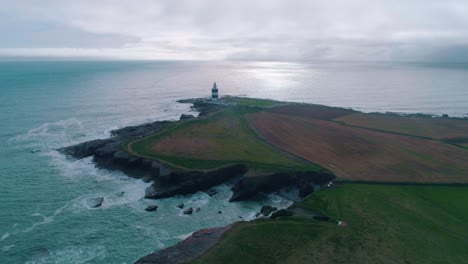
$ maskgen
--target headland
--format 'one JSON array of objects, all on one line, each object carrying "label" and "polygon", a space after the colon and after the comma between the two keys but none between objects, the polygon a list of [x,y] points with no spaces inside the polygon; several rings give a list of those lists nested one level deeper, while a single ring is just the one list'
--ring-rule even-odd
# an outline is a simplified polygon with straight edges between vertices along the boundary
[{"label": "headland", "polygon": [[[468,120],[424,115],[367,114],[349,109],[239,97],[224,97],[222,103],[198,99],[182,100],[178,103],[190,103],[199,116],[182,115],[179,121],[161,121],[114,130],[109,139],[99,139],[64,148],[59,151],[72,158],[79,159],[92,156],[96,166],[113,170],[121,170],[131,177],[151,181],[152,185],[146,191],[146,198],[155,199],[210,190],[213,186],[230,181],[233,191],[232,202],[253,199],[260,193],[274,192],[286,187],[295,187],[305,200],[288,209],[271,214],[274,220],[260,220],[252,222],[240,222],[224,228],[198,232],[187,240],[161,252],[157,252],[139,261],[139,263],[177,263],[213,261],[227,261],[231,255],[226,249],[239,250],[239,239],[246,239],[257,245],[270,230],[278,229],[285,239],[292,239],[291,244],[299,243],[290,235],[307,231],[323,234],[318,229],[328,230],[329,223],[345,225],[352,216],[362,220],[363,215],[343,210],[338,202],[360,209],[368,200],[360,204],[342,201],[343,197],[350,198],[352,193],[358,197],[356,189],[347,185],[334,189],[342,182],[352,182],[371,193],[387,192],[367,183],[404,184],[458,184],[463,185],[468,183]],[[272,262],[281,262],[292,256],[286,251]],[[317,185],[325,189],[333,189],[326,193],[311,194]],[[268,256],[281,245],[273,243],[262,257]],[[310,246],[320,246],[315,238],[309,237],[306,244]],[[201,245],[195,253],[184,250],[194,244]],[[406,195],[411,197],[420,190],[412,186]],[[261,232],[253,236],[245,236],[246,229],[253,233]],[[249,261],[255,259],[254,253],[244,257]],[[318,254],[317,261],[330,256]],[[383,198],[383,204],[391,197],[390,193]]]}]

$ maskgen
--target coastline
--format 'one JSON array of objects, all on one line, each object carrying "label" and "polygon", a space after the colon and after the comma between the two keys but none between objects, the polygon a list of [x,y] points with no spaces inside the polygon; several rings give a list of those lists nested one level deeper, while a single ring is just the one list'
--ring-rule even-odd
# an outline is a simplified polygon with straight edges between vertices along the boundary
[{"label": "coastline", "polygon": [[146,190],[145,198],[152,199],[159,199],[179,195],[192,194],[198,191],[206,191],[217,185],[230,181],[234,184],[232,189],[234,193],[230,201],[241,201],[251,199],[260,193],[271,193],[286,187],[294,186],[299,189],[300,196],[304,197],[313,191],[312,186],[325,184],[334,178],[333,174],[326,171],[287,171],[267,173],[253,177],[247,176],[250,165],[241,163],[234,163],[207,170],[197,170],[178,167],[165,161],[137,155],[126,150],[122,146],[134,140],[140,139],[158,132],[166,126],[178,122],[206,117],[211,113],[221,110],[222,106],[203,102],[199,99],[178,100],[181,103],[193,103],[193,109],[199,112],[199,116],[196,118],[190,115],[182,115],[179,121],[158,121],[135,126],[126,127],[111,131],[111,137],[107,139],[99,139],[85,142],[59,149],[61,153],[72,159],[80,159],[93,156],[93,161],[97,167],[113,170],[119,170],[131,177],[154,183]]},{"label": "coastline", "polygon": [[[61,149],[60,152],[76,159],[92,156],[96,166],[108,169],[123,171],[128,176],[154,182],[146,191],[145,198],[156,199],[203,191],[207,192],[211,187],[227,182],[233,183],[231,202],[248,200],[254,198],[257,194],[275,192],[287,186],[292,186],[298,189],[301,198],[306,197],[314,191],[313,185],[322,185],[336,178],[329,171],[283,171],[273,172],[252,176],[247,175],[250,169],[248,164],[235,163],[206,170],[199,170],[182,168],[162,160],[136,155],[127,151],[122,147],[129,142],[149,136],[159,131],[174,122],[168,121],[159,121],[152,123],[119,129],[111,132],[112,137],[108,139],[90,141]],[[195,259],[217,244],[223,236],[234,224],[223,227],[196,231],[188,238],[171,247],[153,253],[140,259],[135,263],[184,263]],[[209,104],[199,104],[197,99],[179,100],[182,103],[192,103],[194,109],[200,112],[199,118],[205,118],[218,110],[219,105]],[[355,181],[339,178],[336,183],[376,184],[387,185],[413,185],[418,183],[410,182]],[[368,130],[411,137],[422,137],[415,135],[406,135],[396,132],[366,128]],[[291,216],[295,210],[280,210],[276,216]],[[338,111],[345,111],[356,113],[361,112],[343,108],[330,108]],[[338,123],[349,128],[353,126],[330,118],[328,121]],[[415,117],[420,118],[434,119],[433,116],[420,116],[408,115],[409,118]],[[192,116],[182,115],[181,120],[198,119]],[[326,216],[311,217],[309,212],[309,218],[319,220],[319,218],[330,219]],[[435,140],[427,136],[427,140]],[[392,115],[381,114],[385,116],[394,116]],[[444,143],[441,138],[440,142]]]},{"label": "coastline", "polygon": [[[126,127],[111,131],[111,138],[93,140],[62,148],[57,151],[72,159],[80,159],[92,157],[94,165],[103,169],[123,171],[127,176],[153,183],[145,192],[145,198],[156,199],[171,197],[177,195],[193,194],[198,191],[210,192],[210,188],[228,182],[232,187],[233,194],[229,201],[236,202],[254,199],[259,193],[272,193],[287,187],[291,187],[298,190],[299,197],[304,197],[314,191],[314,186],[325,184],[335,177],[328,172],[298,171],[270,173],[253,177],[246,175],[249,170],[248,164],[236,163],[208,170],[192,170],[178,167],[164,161],[138,156],[125,150],[121,147],[127,143],[156,133],[165,127],[176,122],[200,118],[204,118],[214,112],[219,111],[219,106],[201,103],[197,99],[179,100],[179,103],[193,103],[193,109],[199,112],[199,117],[183,114],[179,121],[159,121]],[[162,260],[169,263],[183,263],[189,260],[194,259],[215,245],[226,231],[236,222],[228,226],[196,231],[188,238],[171,247],[150,254],[135,263],[158,263]],[[193,247],[196,245],[197,250],[186,250]],[[265,218],[272,213],[264,214]],[[256,218],[260,216],[258,211]]]}]

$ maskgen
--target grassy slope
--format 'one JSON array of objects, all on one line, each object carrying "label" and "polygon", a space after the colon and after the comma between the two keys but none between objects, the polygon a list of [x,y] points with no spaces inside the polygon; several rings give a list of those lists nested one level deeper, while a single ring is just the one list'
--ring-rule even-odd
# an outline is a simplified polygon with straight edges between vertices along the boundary
[{"label": "grassy slope", "polygon": [[222,100],[229,102],[234,102],[239,106],[250,106],[271,107],[283,105],[288,103],[285,102],[278,101],[266,99],[251,98],[241,97],[226,97]]},{"label": "grassy slope", "polygon": [[342,227],[332,223],[301,219],[291,217],[275,220],[265,220],[240,223],[227,233],[221,242],[193,263],[467,263],[468,255],[468,204],[464,201],[468,200],[468,187],[424,186],[407,186],[348,184],[333,190],[322,191],[314,194],[298,206],[303,208],[322,212],[337,219],[346,221],[349,225]]},{"label": "grassy slope", "polygon": [[258,111],[250,108],[234,107],[224,110],[206,118],[181,122],[169,126],[161,133],[131,143],[131,149],[140,155],[163,160],[178,166],[191,169],[208,169],[234,163],[245,163],[264,170],[284,170],[293,169],[316,170],[321,168],[286,155],[262,140],[250,128],[244,118],[245,112]]}]

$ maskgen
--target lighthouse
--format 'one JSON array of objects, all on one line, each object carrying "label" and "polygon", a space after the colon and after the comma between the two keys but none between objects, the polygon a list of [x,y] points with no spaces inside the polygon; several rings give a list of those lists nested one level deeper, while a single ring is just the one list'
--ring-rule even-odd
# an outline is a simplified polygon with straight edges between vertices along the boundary
[{"label": "lighthouse", "polygon": [[217,101],[218,99],[218,89],[215,81],[212,89],[212,92],[211,101]]}]

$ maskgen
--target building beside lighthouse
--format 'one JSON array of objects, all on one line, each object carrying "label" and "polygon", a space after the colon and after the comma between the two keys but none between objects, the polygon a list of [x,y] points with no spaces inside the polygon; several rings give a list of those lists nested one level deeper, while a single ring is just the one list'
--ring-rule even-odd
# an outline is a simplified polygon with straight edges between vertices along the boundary
[{"label": "building beside lighthouse", "polygon": [[215,81],[212,89],[211,101],[218,101],[218,90],[216,82]]}]

